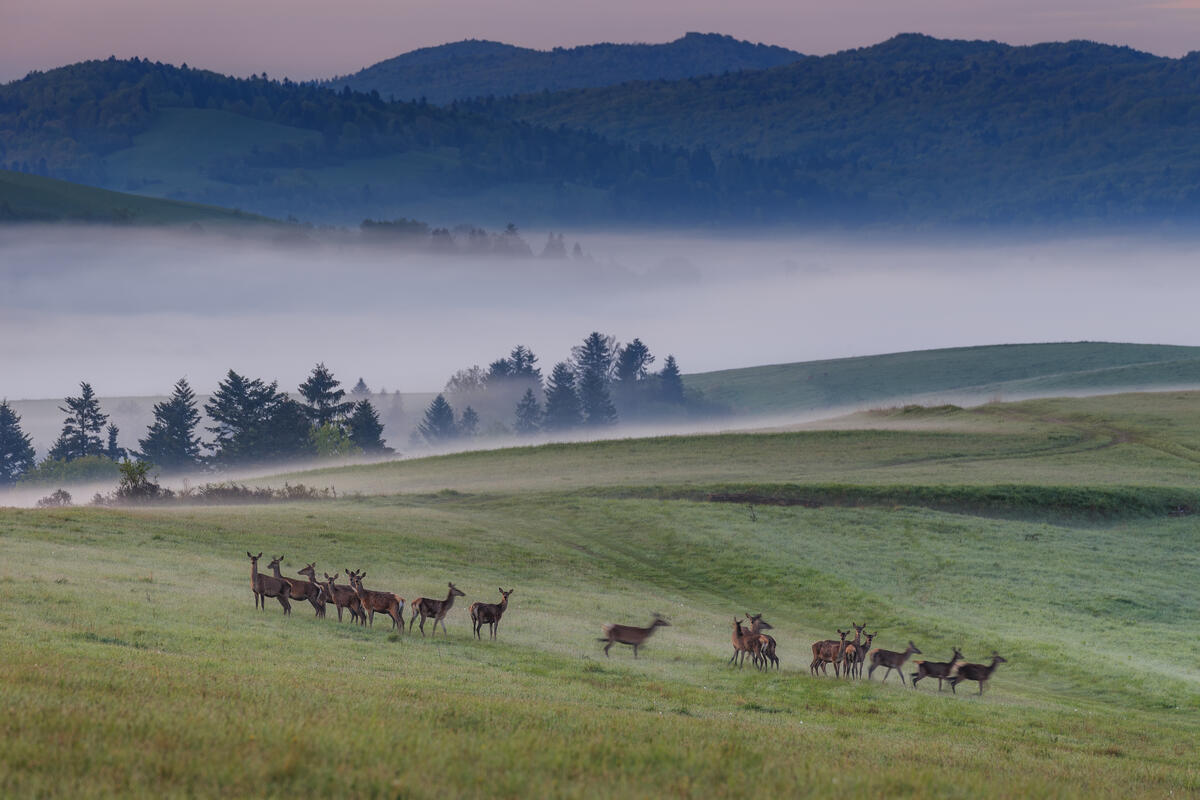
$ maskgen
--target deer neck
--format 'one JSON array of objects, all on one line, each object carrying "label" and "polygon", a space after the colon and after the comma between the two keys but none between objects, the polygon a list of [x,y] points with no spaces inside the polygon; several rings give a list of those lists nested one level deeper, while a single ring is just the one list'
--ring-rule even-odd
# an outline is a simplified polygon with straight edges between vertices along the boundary
[{"label": "deer neck", "polygon": [[447,597],[442,603],[442,609],[447,610],[453,605],[455,596],[453,590],[449,590]]},{"label": "deer neck", "polygon": [[498,606],[501,613],[502,613],[506,610],[508,601],[508,597],[506,595],[502,595],[502,599]]},{"label": "deer neck", "polygon": [[272,568],[273,575],[277,578],[282,578],[282,573],[281,575],[280,567],[277,562]]}]

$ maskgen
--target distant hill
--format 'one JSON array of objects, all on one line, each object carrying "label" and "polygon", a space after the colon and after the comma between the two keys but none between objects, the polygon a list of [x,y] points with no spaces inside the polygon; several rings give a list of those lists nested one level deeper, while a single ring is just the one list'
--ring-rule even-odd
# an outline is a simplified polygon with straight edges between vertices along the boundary
[{"label": "distant hill", "polygon": [[265,218],[236,210],[160,199],[106,190],[48,178],[0,169],[0,222],[77,222],[151,225],[191,223],[195,222],[241,224],[271,222]]},{"label": "distant hill", "polygon": [[865,405],[897,405],[920,402],[981,402],[989,399],[1118,392],[1137,389],[1154,390],[1183,387],[1200,387],[1200,347],[1097,342],[1000,345],[929,350],[745,368],[684,375],[685,386],[702,391],[707,398],[731,407],[736,415],[783,415]]},{"label": "distant hill", "polygon": [[542,51],[490,41],[468,40],[412,51],[367,67],[359,72],[324,82],[326,86],[339,90],[345,86],[360,92],[377,91],[382,97],[400,100],[426,99],[429,103],[446,104],[456,100],[608,85],[637,80],[672,80],[704,75],[772,67],[802,59],[804,55],[781,47],[750,43],[719,34],[689,33],[673,42],[658,44],[599,44]]}]

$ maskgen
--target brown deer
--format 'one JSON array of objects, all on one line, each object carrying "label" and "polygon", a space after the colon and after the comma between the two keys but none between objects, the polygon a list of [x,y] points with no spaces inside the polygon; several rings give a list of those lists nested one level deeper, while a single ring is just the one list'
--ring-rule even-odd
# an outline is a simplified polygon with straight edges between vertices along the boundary
[{"label": "brown deer", "polygon": [[659,626],[670,626],[670,623],[655,613],[651,624],[644,628],[615,624],[606,624],[602,626],[603,638],[599,638],[598,641],[607,643],[603,649],[607,658],[609,654],[609,648],[615,643],[631,645],[636,659],[638,649],[654,632]]},{"label": "brown deer", "polygon": [[911,680],[910,685],[915,689],[918,681],[926,677],[938,679],[938,692],[942,691],[943,680],[950,678],[952,674],[962,657],[961,651],[955,646],[950,662],[933,662],[921,660],[916,661],[917,672],[911,673]]},{"label": "brown deer", "polygon": [[867,654],[870,650],[873,639],[877,636],[878,632],[866,634],[866,642],[856,645],[848,644],[843,656],[843,673],[849,677],[861,677],[862,667]]},{"label": "brown deer", "polygon": [[1006,659],[1000,656],[994,650],[990,665],[985,665],[973,663],[965,663],[959,665],[954,675],[949,678],[952,692],[956,694],[955,688],[957,683],[967,680],[973,680],[979,682],[979,696],[983,694],[984,686],[999,663],[1006,663]]},{"label": "brown deer", "polygon": [[[855,631],[855,636],[854,641],[847,644],[843,651],[841,660],[842,664],[842,671],[847,677],[851,676],[847,666],[850,662],[851,657],[855,655],[861,643],[861,635],[867,624],[860,626],[852,622],[852,626]],[[839,665],[835,664],[835,674]]]},{"label": "brown deer", "polygon": [[413,622],[420,616],[420,631],[424,637],[423,625],[427,618],[433,618],[434,623],[431,635],[435,635],[438,623],[441,623],[444,635],[448,635],[445,627],[444,618],[453,605],[455,597],[466,595],[451,582],[448,582],[449,591],[447,597],[443,600],[439,600],[421,597],[416,599],[411,606],[412,612],[409,624],[410,632]]},{"label": "brown deer", "polygon": [[835,676],[839,674],[839,666],[849,631],[838,630],[840,641],[830,640],[824,640],[813,643],[812,647],[813,659],[810,665],[810,674],[815,675],[819,666],[823,675],[827,675],[827,663],[835,663]]},{"label": "brown deer", "polygon": [[746,654],[750,653],[756,668],[759,661],[758,651],[760,647],[760,642],[757,635],[742,629],[742,619],[734,617],[732,621],[732,630],[731,639],[734,650],[732,657],[728,663],[732,664],[736,662],[739,667],[743,666]]},{"label": "brown deer", "polygon": [[746,618],[750,625],[750,634],[758,636],[758,664],[761,669],[767,669],[769,660],[777,669],[780,663],[775,655],[776,640],[768,634],[762,633],[763,629],[774,629],[771,625],[761,618],[764,616],[760,613],[754,615],[747,613]]},{"label": "brown deer", "polygon": [[870,680],[875,669],[880,666],[884,666],[887,670],[883,677],[882,682],[886,682],[887,677],[893,669],[897,671],[903,684],[905,683],[902,667],[911,655],[922,653],[910,639],[906,651],[899,652],[876,649],[870,653],[872,664],[868,671],[868,680]]},{"label": "brown deer", "polygon": [[360,614],[367,615],[369,624],[373,626],[373,615],[377,612],[386,613],[392,618],[393,628],[399,627],[400,631],[404,632],[403,611],[405,603],[404,598],[390,592],[367,590],[363,587],[362,579],[366,577],[367,572],[358,573],[346,570],[348,576],[361,604]]},{"label": "brown deer", "polygon": [[[285,579],[291,584],[290,599],[299,601],[306,600],[313,606],[317,618],[324,617],[325,613],[325,605],[323,599],[323,592],[319,584],[315,581],[314,564],[306,565],[305,569],[299,570],[299,574],[310,574],[310,580],[303,580],[292,578]],[[271,564],[275,578],[284,580],[280,570],[280,566],[283,556]]]},{"label": "brown deer", "polygon": [[349,586],[338,586],[336,582],[338,574],[331,576],[327,573],[323,573],[326,580],[324,585],[329,601],[334,603],[338,614],[339,622],[343,621],[342,608],[348,608],[352,623],[357,621],[361,624],[366,625],[366,615],[361,613],[361,603],[355,590]]},{"label": "brown deer", "polygon": [[[285,616],[292,612],[288,599],[290,592],[290,584],[286,579],[278,578],[263,574],[258,571],[258,561],[263,555],[261,551],[257,556],[247,552],[252,564],[251,573],[252,590],[255,596],[256,609],[260,607],[265,611],[265,600],[268,596],[277,598],[283,608]],[[274,559],[269,566],[276,569],[280,559]]]},{"label": "brown deer", "polygon": [[514,589],[506,591],[499,587],[501,602],[497,604],[491,604],[479,602],[472,603],[469,607],[469,612],[477,639],[481,639],[481,627],[486,624],[490,626],[490,638],[494,640],[500,620],[507,608],[508,600]]}]

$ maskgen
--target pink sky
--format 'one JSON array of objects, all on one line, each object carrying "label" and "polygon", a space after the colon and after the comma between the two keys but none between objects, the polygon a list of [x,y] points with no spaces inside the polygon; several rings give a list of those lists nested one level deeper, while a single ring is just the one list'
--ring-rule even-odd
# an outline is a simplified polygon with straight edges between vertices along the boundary
[{"label": "pink sky", "polygon": [[995,39],[1015,44],[1081,38],[1128,45],[1163,55],[1178,56],[1200,47],[1200,0],[1007,0],[824,0],[687,0],[614,0],[581,2],[574,0],[183,0],[0,0],[0,82],[15,79],[34,69],[45,69],[90,58],[138,56],[241,75],[261,72],[299,80],[343,74],[412,49],[467,38],[488,38],[540,49],[598,42],[666,42],[688,31],[717,32],[819,54],[875,43],[896,33],[917,31],[940,37]]}]

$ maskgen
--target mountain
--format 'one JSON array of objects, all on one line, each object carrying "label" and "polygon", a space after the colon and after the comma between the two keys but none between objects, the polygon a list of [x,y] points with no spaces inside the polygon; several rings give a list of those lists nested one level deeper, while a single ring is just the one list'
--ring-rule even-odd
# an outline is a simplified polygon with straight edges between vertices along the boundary
[{"label": "mountain", "polygon": [[606,43],[541,51],[491,41],[469,40],[420,49],[380,62],[351,75],[335,78],[323,84],[338,91],[344,87],[364,93],[378,92],[381,97],[444,104],[463,99],[602,86],[637,80],[675,80],[696,76],[767,68],[793,62],[805,56],[785,48],[741,41],[721,34],[689,33],[673,42],[658,44],[616,44]]},{"label": "mountain", "polygon": [[0,170],[0,222],[77,222],[139,224],[182,224],[195,222],[240,224],[270,222],[265,218],[235,210],[116,192],[8,170]]},{"label": "mountain", "polygon": [[799,61],[772,69],[670,82],[646,82],[473,102],[470,107],[481,113],[555,127],[565,126],[635,143],[663,143],[721,153],[794,160],[809,180],[828,189],[842,188],[867,216],[932,223],[1191,220],[1200,206],[1200,142],[1191,134],[1200,115],[1200,55],[1164,58],[1126,48],[1079,41],[1016,47],[995,42],[942,40],[908,33],[874,46]]}]

